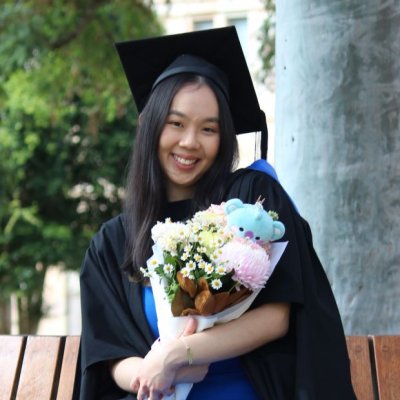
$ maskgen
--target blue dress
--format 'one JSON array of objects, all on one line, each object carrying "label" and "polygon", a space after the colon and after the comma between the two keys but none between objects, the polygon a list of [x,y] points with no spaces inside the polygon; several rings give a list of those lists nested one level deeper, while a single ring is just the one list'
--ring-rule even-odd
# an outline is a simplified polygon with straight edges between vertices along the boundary
[{"label": "blue dress", "polygon": [[[259,399],[245,373],[239,358],[232,358],[232,359],[216,362],[210,365],[209,371],[204,380],[194,385],[188,397],[188,400],[221,399],[240,400],[244,399],[249,400],[254,400]],[[157,325],[157,317],[155,308],[154,299],[151,287],[143,287],[142,298],[145,314],[155,338],[159,336]]]}]

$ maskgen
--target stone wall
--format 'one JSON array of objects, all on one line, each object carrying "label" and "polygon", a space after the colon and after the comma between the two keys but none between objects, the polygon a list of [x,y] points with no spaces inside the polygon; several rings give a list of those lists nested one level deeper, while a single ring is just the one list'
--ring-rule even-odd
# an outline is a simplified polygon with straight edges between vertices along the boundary
[{"label": "stone wall", "polygon": [[309,222],[313,231],[315,246],[332,284],[345,326],[346,333],[400,333],[400,87],[400,1],[356,0],[277,0],[277,78],[275,163],[280,179],[297,204],[302,214]]}]

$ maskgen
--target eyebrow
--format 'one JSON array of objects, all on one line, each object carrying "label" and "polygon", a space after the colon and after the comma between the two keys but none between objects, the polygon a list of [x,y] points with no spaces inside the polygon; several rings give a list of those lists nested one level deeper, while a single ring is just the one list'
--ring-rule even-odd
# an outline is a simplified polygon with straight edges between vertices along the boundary
[{"label": "eyebrow", "polygon": [[[179,111],[174,110],[170,110],[168,114],[168,116],[173,115],[180,116],[178,117],[186,118],[187,116],[183,113]],[[217,117],[209,117],[204,119],[204,122],[213,122],[218,124],[219,122],[219,118]]]}]

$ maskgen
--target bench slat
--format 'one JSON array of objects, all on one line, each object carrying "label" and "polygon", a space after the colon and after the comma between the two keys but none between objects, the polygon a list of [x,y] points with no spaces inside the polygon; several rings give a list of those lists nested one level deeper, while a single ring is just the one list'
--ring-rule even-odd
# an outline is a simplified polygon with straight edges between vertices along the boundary
[{"label": "bench slat", "polygon": [[62,337],[39,336],[28,336],[23,363],[22,366],[20,380],[17,393],[16,400],[36,399],[47,400],[51,399],[54,383],[56,379],[58,357],[62,341]]},{"label": "bench slat", "polygon": [[70,336],[66,338],[63,360],[62,363],[59,383],[57,395],[57,400],[71,400],[73,395],[74,384],[75,378],[75,374],[77,365],[80,341],[80,336]]},{"label": "bench slat", "polygon": [[380,400],[396,400],[400,399],[400,336],[391,336],[372,336],[372,340],[374,348],[378,391]]},{"label": "bench slat", "polygon": [[351,377],[354,390],[358,400],[374,400],[371,366],[368,340],[368,336],[347,336],[346,339],[348,351],[351,362]]},{"label": "bench slat", "polygon": [[13,391],[17,383],[20,366],[21,365],[26,338],[22,336],[16,336],[0,335],[0,355],[1,353],[0,362],[0,400],[10,400],[13,395]]}]

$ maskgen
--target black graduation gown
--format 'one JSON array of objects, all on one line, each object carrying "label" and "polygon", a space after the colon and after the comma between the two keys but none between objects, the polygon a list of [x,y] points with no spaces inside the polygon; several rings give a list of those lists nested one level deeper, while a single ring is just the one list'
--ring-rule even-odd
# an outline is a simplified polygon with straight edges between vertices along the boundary
[{"label": "black graduation gown", "polygon": [[[244,367],[252,383],[262,399],[271,400],[352,400],[356,398],[351,385],[349,363],[341,320],[328,280],[313,248],[311,234],[308,224],[299,215],[281,185],[265,173],[248,170],[239,170],[232,175],[231,184],[225,199],[237,197],[244,201],[253,203],[261,196],[266,207],[279,213],[279,219],[285,224],[286,232],[283,240],[288,240],[288,246],[266,286],[258,295],[252,307],[269,302],[291,302],[290,329],[285,337],[265,345],[242,357]],[[124,259],[125,232],[122,215],[104,224],[92,240],[81,269],[82,330],[81,355],[80,400],[136,398],[117,388],[108,371],[108,360],[132,356],[145,356],[154,340],[142,309],[140,285],[129,281],[119,268]]]}]

